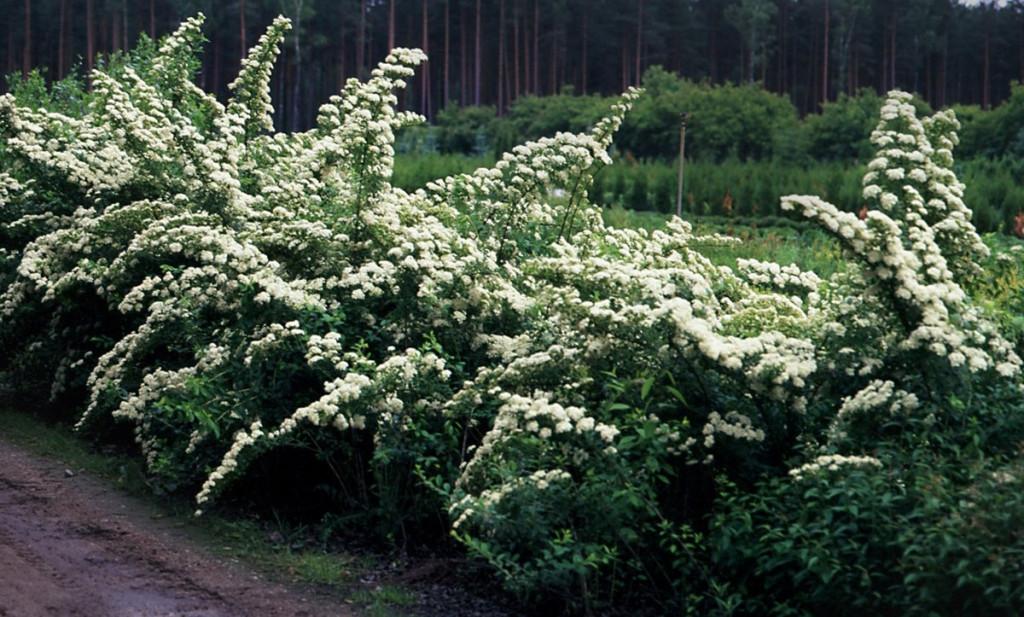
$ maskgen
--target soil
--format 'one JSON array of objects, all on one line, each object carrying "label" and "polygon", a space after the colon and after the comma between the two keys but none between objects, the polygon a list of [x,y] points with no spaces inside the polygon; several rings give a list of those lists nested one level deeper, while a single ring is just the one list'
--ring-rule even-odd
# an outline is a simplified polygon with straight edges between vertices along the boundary
[{"label": "soil", "polygon": [[338,595],[277,583],[232,561],[214,556],[189,537],[173,519],[163,517],[156,507],[130,497],[85,474],[65,470],[59,463],[37,457],[0,440],[0,617],[70,616],[77,617],[113,617],[354,616],[353,609]]}]

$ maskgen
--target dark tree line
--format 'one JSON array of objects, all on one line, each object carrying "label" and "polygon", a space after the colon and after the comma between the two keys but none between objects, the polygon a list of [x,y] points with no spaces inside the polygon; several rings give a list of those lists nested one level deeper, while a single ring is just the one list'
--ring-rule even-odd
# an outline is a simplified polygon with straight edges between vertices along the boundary
[{"label": "dark tree line", "polygon": [[93,56],[130,47],[141,34],[162,35],[184,17],[204,11],[210,41],[199,78],[201,85],[224,95],[242,54],[277,13],[287,14],[296,23],[274,79],[274,97],[281,125],[296,128],[310,125],[317,107],[349,77],[362,76],[394,45],[427,49],[431,60],[404,95],[403,106],[431,116],[448,104],[491,104],[502,114],[517,97],[557,93],[570,86],[577,93],[613,93],[640,82],[645,69],[656,64],[693,80],[758,82],[771,91],[787,94],[801,112],[815,112],[823,101],[866,87],[881,91],[896,87],[913,90],[937,108],[954,103],[976,103],[988,108],[1006,98],[1012,80],[1024,80],[1024,0],[964,6],[954,0],[132,0],[0,0],[6,47],[3,66],[9,74],[41,67],[50,79],[93,66]]}]

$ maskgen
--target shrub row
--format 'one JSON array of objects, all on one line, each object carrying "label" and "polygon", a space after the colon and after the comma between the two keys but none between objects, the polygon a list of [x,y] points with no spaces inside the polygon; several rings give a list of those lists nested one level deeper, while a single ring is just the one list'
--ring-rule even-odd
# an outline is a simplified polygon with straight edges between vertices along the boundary
[{"label": "shrub row", "polygon": [[275,135],[268,113],[270,72],[289,23],[279,18],[245,60],[226,106],[193,85],[202,33],[200,16],[159,43],[97,70],[80,108],[49,91],[25,104],[15,96],[0,97],[0,365],[6,383],[64,393],[78,430],[104,440],[126,435],[138,445],[154,487],[194,493],[199,515],[236,491],[255,498],[284,483],[290,501],[322,515],[328,531],[408,547],[452,537],[534,612],[724,615],[1016,614],[1024,607],[1024,588],[1018,575],[1024,430],[1020,357],[992,314],[1007,302],[997,286],[975,295],[991,258],[1008,264],[1000,280],[1012,280],[1017,249],[993,258],[973,226],[951,158],[958,124],[949,112],[920,117],[908,94],[895,92],[882,104],[862,193],[870,212],[862,219],[814,196],[787,195],[782,210],[824,231],[843,252],[846,267],[819,273],[755,258],[716,263],[709,249],[737,243],[674,218],[657,230],[609,228],[586,195],[637,92],[627,92],[589,132],[544,138],[514,148],[491,167],[437,180],[412,193],[393,186],[395,132],[419,118],[396,111],[396,95],[426,56],[416,50],[394,50],[365,83],[352,80],[320,110],[316,129]]}]

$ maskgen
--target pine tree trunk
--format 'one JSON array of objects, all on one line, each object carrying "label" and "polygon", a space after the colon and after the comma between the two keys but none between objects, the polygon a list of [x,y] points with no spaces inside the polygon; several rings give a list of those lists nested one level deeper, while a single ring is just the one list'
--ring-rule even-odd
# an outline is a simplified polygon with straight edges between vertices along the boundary
[{"label": "pine tree trunk", "polygon": [[524,67],[523,65],[524,78],[523,89],[525,95],[532,91],[532,69],[531,38],[531,33],[529,19],[524,16],[523,23],[523,55]]},{"label": "pine tree trunk", "polygon": [[635,56],[634,85],[639,86],[641,81],[642,63],[643,31],[643,16],[644,0],[638,0],[637,5],[637,30]]},{"label": "pine tree trunk", "polygon": [[467,10],[463,5],[460,9],[460,26],[459,30],[460,52],[460,105],[467,105],[469,100],[469,83],[468,60],[468,23]]},{"label": "pine tree trunk", "polygon": [[1018,54],[1019,72],[1018,82],[1024,83],[1024,13],[1021,14],[1019,33]]},{"label": "pine tree trunk", "polygon": [[939,103],[940,107],[946,107],[947,76],[948,62],[948,32],[943,40],[942,62],[940,66],[939,89]]},{"label": "pine tree trunk", "polygon": [[220,88],[223,56],[222,41],[222,37],[214,37],[213,44],[213,62],[211,91],[215,96],[219,96]]},{"label": "pine tree trunk", "polygon": [[888,58],[888,44],[887,27],[883,34],[880,72],[879,70],[880,80],[878,84],[878,89],[883,92],[887,91],[888,73],[888,67],[889,63]]},{"label": "pine tree trunk", "polygon": [[581,67],[581,93],[586,96],[588,85],[588,36],[589,16],[588,5],[584,3],[582,20]]},{"label": "pine tree trunk", "polygon": [[708,53],[710,60],[710,78],[712,83],[717,83],[719,78],[718,73],[718,39],[717,35],[718,19],[712,19],[708,32],[709,32]]},{"label": "pine tree trunk", "polygon": [[851,73],[852,77],[852,82],[851,95],[855,95],[859,89],[859,79],[860,55],[859,50],[855,47],[853,54],[853,68]]},{"label": "pine tree trunk", "polygon": [[517,99],[521,93],[520,73],[521,69],[520,62],[520,0],[515,0],[513,31],[513,69],[514,77],[513,82],[512,99]]},{"label": "pine tree trunk", "polygon": [[244,57],[248,50],[247,39],[246,7],[246,0],[240,0],[239,5],[239,37],[241,53],[240,58]]},{"label": "pine tree trunk", "polygon": [[930,105],[934,105],[933,91],[932,86],[932,55],[930,52],[926,55],[925,74],[925,98]]},{"label": "pine tree trunk", "polygon": [[446,108],[450,101],[450,0],[445,0],[444,11],[444,57],[443,80],[443,93],[444,105]]},{"label": "pine tree trunk", "polygon": [[778,93],[785,93],[787,89],[785,84],[786,66],[786,61],[787,57],[786,52],[787,43],[786,20],[786,3],[783,2],[778,12],[779,20],[777,30],[779,37],[779,53],[775,68],[776,69],[775,86]]},{"label": "pine tree trunk", "polygon": [[389,52],[395,48],[396,42],[395,17],[396,17],[396,0],[390,0],[389,3],[388,26],[388,50]]},{"label": "pine tree trunk", "polygon": [[620,47],[621,63],[621,81],[620,90],[625,91],[628,87],[630,82],[629,77],[629,67],[627,47],[627,35],[624,29],[622,36]]},{"label": "pine tree trunk", "polygon": [[537,95],[541,94],[540,90],[539,47],[539,34],[540,14],[538,0],[534,0],[534,13],[533,36],[533,94]]},{"label": "pine tree trunk", "polygon": [[787,68],[789,72],[788,80],[788,84],[793,94],[794,104],[798,104],[796,97],[796,90],[799,83],[799,75],[801,63],[798,60],[796,35],[790,42],[790,53],[787,62]]},{"label": "pine tree trunk", "polygon": [[[431,116],[430,95],[430,63],[428,61],[423,63],[421,70],[421,113],[429,120]],[[422,0],[421,6],[422,10],[421,47],[424,53],[429,54],[428,0]]]},{"label": "pine tree trunk", "polygon": [[557,37],[553,32],[552,34],[549,49],[549,91],[552,95],[557,94]]},{"label": "pine tree trunk", "polygon": [[367,0],[361,0],[360,7],[360,13],[357,38],[356,59],[356,68],[357,76],[361,77],[364,73],[365,67],[366,31],[366,18]]},{"label": "pine tree trunk", "polygon": [[294,60],[295,72],[292,95],[292,105],[291,124],[293,132],[298,132],[300,125],[300,105],[302,77],[301,34],[302,25],[301,20],[304,0],[296,0],[295,5],[294,51],[295,56]]},{"label": "pine tree trunk", "polygon": [[830,11],[829,0],[825,0],[824,7],[824,22],[822,60],[822,96],[821,100],[823,104],[829,100],[829,69],[830,31]]},{"label": "pine tree trunk", "polygon": [[32,41],[31,18],[32,7],[31,0],[24,0],[24,41],[22,57],[23,63],[23,75],[27,76],[32,68]]},{"label": "pine tree trunk", "polygon": [[88,71],[92,71],[94,66],[94,62],[96,50],[95,31],[94,0],[86,0],[86,35],[87,45],[86,64]]},{"label": "pine tree trunk", "polygon": [[558,78],[556,86],[559,88],[568,82],[568,32],[564,24],[559,27],[558,34],[558,38],[559,42],[557,60],[558,72],[557,70]]},{"label": "pine tree trunk", "polygon": [[348,65],[347,58],[345,54],[345,29],[342,27],[340,39],[338,43],[338,86],[334,89],[340,92],[345,86],[345,81],[348,77]]},{"label": "pine tree trunk", "polygon": [[67,0],[61,0],[59,10],[59,30],[58,41],[57,64],[57,79],[65,77],[66,68],[65,64],[68,50],[67,42],[68,34],[67,30],[68,22],[67,12],[68,12]]},{"label": "pine tree trunk", "polygon": [[805,91],[804,100],[802,106],[802,112],[807,113],[817,105],[818,94],[820,90],[819,78],[820,74],[820,46],[821,40],[816,18],[814,21],[814,31],[810,38],[811,44],[811,50],[810,57],[812,61],[806,63],[807,69],[807,73],[806,82],[808,86]]},{"label": "pine tree trunk", "polygon": [[852,67],[855,59],[857,35],[856,22],[856,15],[849,18],[842,43],[843,47],[843,67],[842,72],[846,82],[844,86],[849,94],[853,94],[854,72]]},{"label": "pine tree trunk", "polygon": [[[155,0],[149,0],[149,35],[151,39],[156,39],[156,25],[155,4]],[[243,16],[244,14],[244,0],[241,0]]]},{"label": "pine tree trunk", "polygon": [[895,12],[891,19],[891,25],[889,35],[890,42],[889,49],[889,55],[890,67],[889,71],[890,77],[889,83],[890,81],[889,89],[896,89],[896,31]]},{"label": "pine tree trunk", "polygon": [[768,64],[767,59],[767,50],[765,46],[762,46],[762,49],[761,53],[762,57],[761,78],[761,87],[767,89],[767,68]]},{"label": "pine tree trunk", "polygon": [[119,22],[117,11],[113,11],[110,16],[110,31],[111,51],[114,52],[121,49],[120,31]]},{"label": "pine tree trunk", "polygon": [[752,85],[756,80],[755,76],[756,70],[755,71],[756,61],[757,40],[756,35],[751,37],[751,42],[747,51],[747,65],[748,79]]},{"label": "pine tree trunk", "polygon": [[[682,37],[674,35],[671,39],[671,62],[669,69],[674,72],[679,76],[684,76],[684,53],[682,49]],[[681,30],[681,24],[676,23],[676,28]]]},{"label": "pine tree trunk", "polygon": [[505,57],[504,40],[505,0],[499,0],[498,41],[498,63],[497,108],[499,117],[504,114],[505,79],[505,70],[504,61]]},{"label": "pine tree trunk", "polygon": [[476,7],[475,36],[474,63],[475,91],[474,102],[478,107],[481,103],[481,77],[482,65],[481,42],[481,0],[476,0]]},{"label": "pine tree trunk", "polygon": [[16,64],[15,55],[15,50],[14,19],[7,19],[7,57],[6,70],[5,72],[9,74],[14,72]]}]

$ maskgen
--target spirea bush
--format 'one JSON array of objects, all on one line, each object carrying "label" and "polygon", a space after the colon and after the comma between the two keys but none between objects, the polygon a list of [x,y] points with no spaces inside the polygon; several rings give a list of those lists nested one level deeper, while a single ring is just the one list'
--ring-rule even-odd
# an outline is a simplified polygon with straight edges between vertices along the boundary
[{"label": "spirea bush", "polygon": [[[863,184],[872,209],[864,221],[814,197],[787,196],[782,205],[823,226],[848,252],[850,267],[827,278],[789,266],[743,259],[735,269],[715,265],[696,248],[733,239],[696,236],[688,223],[674,218],[663,231],[608,229],[588,199],[588,188],[638,90],[629,90],[587,134],[564,133],[516,147],[490,168],[439,180],[411,193],[391,186],[395,130],[421,119],[396,109],[396,94],[426,57],[417,50],[395,49],[364,83],[353,79],[319,111],[316,128],[296,134],[273,133],[268,80],[289,21],[277,19],[245,59],[226,105],[192,84],[203,19],[198,16],[162,41],[147,60],[95,70],[85,110],[77,114],[0,97],[1,340],[8,379],[25,383],[45,370],[54,393],[82,391],[85,410],[74,420],[80,430],[103,435],[129,426],[157,487],[194,491],[199,513],[277,452],[311,452],[332,480],[332,507],[360,525],[351,532],[409,542],[444,517],[449,532],[527,602],[555,598],[571,609],[640,604],[654,611],[727,612],[771,597],[780,578],[793,584],[783,606],[806,612],[872,585],[871,576],[818,577],[823,588],[806,595],[792,573],[825,567],[799,556],[773,561],[757,550],[788,545],[773,513],[807,507],[818,517],[822,498],[848,508],[902,483],[910,453],[927,452],[946,461],[969,446],[976,459],[1007,461],[1020,443],[1020,357],[964,288],[985,255],[952,167],[957,121],[949,111],[919,120],[907,94],[890,92],[872,141],[878,151]],[[882,514],[853,536],[888,558],[904,546]],[[1002,483],[962,474],[945,480],[951,487],[998,486],[1006,502],[1014,498]],[[1001,608],[1022,600],[1018,587],[985,598]],[[819,485],[839,488],[816,501],[800,491]],[[848,564],[845,544],[828,554],[830,567]],[[295,468],[293,484],[315,488],[305,466]],[[939,565],[917,552],[914,573]],[[995,515],[994,538],[1015,533]]]}]

